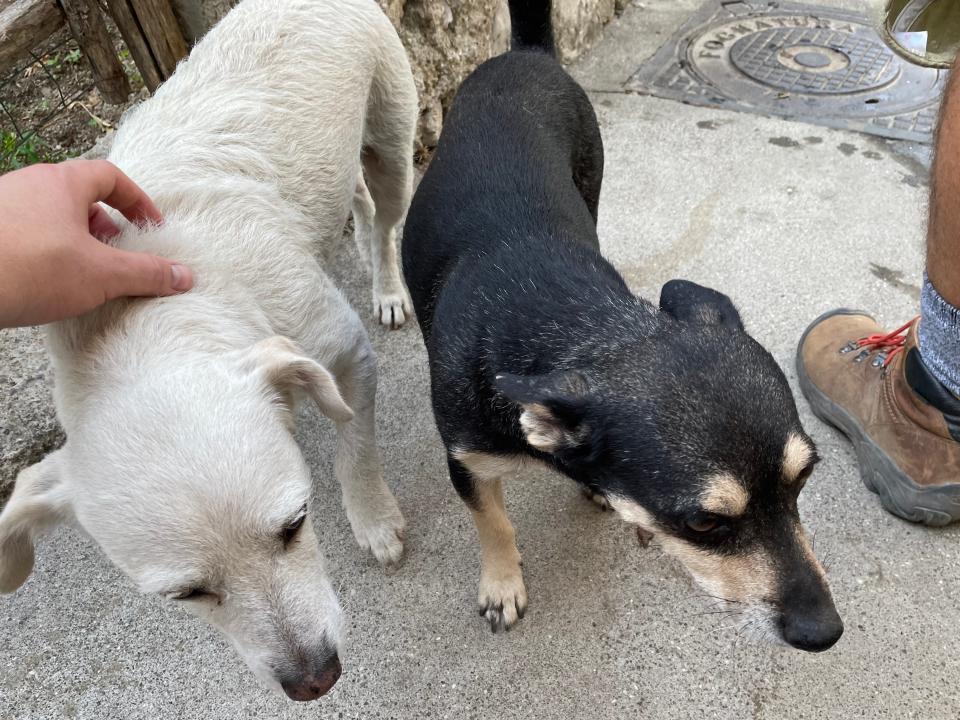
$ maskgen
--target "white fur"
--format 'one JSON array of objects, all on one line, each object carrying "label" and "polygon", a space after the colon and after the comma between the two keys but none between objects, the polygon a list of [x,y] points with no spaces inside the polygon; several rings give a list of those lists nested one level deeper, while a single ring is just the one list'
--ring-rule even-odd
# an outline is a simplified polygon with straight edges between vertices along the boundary
[{"label": "white fur", "polygon": [[142,591],[165,594],[200,586],[214,595],[182,603],[224,631],[259,678],[276,688],[280,672],[296,673],[310,653],[339,643],[341,612],[309,521],[286,550],[277,535],[310,497],[311,478],[291,433],[296,398],[309,396],[338,426],[335,467],[348,517],[358,541],[387,565],[401,560],[403,517],[383,478],[374,433],[376,358],[361,322],[313,257],[341,235],[352,202],[359,206],[357,226],[374,261],[374,302],[382,322],[402,322],[411,312],[396,261],[394,230],[409,202],[416,94],[407,59],[395,31],[373,0],[245,0],[199,44],[169,82],[122,121],[110,158],[152,196],[167,220],[160,228],[125,228],[116,245],[177,258],[194,269],[196,289],[179,297],[115,302],[80,319],[52,326],[48,339],[56,374],[55,404],[69,440],[64,447],[22,474],[0,520],[0,591],[11,592],[26,579],[33,564],[33,537],[52,524],[74,518]]}]

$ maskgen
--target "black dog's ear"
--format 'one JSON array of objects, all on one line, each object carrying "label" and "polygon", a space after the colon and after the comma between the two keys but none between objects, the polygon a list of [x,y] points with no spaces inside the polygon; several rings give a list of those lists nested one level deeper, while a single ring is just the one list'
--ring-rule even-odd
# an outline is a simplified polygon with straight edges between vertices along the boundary
[{"label": "black dog's ear", "polygon": [[660,309],[681,321],[709,325],[722,325],[731,329],[743,330],[743,325],[739,314],[729,297],[715,290],[684,280],[670,280],[661,288]]},{"label": "black dog's ear", "polygon": [[520,425],[529,444],[536,449],[549,453],[579,445],[587,438],[588,430],[583,421],[587,406],[586,397],[589,392],[589,385],[586,378],[578,371],[561,371],[544,375],[524,376],[509,374],[498,374],[495,378],[495,388],[511,401],[521,405]]}]

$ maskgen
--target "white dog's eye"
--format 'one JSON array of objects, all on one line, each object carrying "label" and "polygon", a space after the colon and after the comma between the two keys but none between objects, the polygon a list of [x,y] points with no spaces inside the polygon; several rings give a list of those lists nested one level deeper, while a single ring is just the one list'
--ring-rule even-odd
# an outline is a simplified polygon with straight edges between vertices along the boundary
[{"label": "white dog's eye", "polygon": [[305,503],[297,517],[285,526],[281,532],[280,537],[285,548],[295,539],[305,520],[307,512],[307,507]]}]

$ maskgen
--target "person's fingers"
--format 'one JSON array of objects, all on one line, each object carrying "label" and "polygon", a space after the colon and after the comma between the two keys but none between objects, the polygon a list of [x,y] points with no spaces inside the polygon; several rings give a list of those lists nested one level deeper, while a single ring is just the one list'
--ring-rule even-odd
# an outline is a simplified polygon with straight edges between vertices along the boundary
[{"label": "person's fingers", "polygon": [[74,160],[61,163],[61,168],[70,175],[70,180],[83,190],[87,195],[84,199],[88,205],[98,202],[103,202],[119,211],[129,220],[139,225],[149,222],[160,224],[164,220],[158,209],[142,189],[113,164],[105,160]]},{"label": "person's fingers", "polygon": [[107,299],[129,296],[145,297],[156,296],[165,296],[185,292],[193,286],[193,275],[189,268],[177,262],[145,253],[125,251],[103,245],[97,265]]},{"label": "person's fingers", "polygon": [[107,241],[115,237],[120,233],[119,229],[102,206],[98,202],[90,206],[89,217],[89,233],[102,242]]}]

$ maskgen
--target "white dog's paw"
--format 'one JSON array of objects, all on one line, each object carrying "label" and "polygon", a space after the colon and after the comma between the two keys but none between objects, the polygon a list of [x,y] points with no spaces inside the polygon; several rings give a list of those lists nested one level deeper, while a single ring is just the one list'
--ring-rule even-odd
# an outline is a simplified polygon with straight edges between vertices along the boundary
[{"label": "white dog's paw", "polygon": [[354,528],[354,534],[360,546],[370,551],[381,565],[387,568],[394,568],[400,566],[404,552],[404,523],[401,516],[398,521],[386,521],[381,524]]},{"label": "white dog's paw", "polygon": [[601,511],[608,512],[612,510],[612,507],[605,495],[596,492],[585,486],[581,488],[582,495],[599,508]]},{"label": "white dog's paw", "polygon": [[412,315],[412,300],[402,282],[397,281],[378,291],[374,290],[374,314],[380,324],[393,330],[401,327]]},{"label": "white dog's paw", "polygon": [[528,600],[520,566],[516,565],[513,569],[497,572],[484,570],[481,577],[478,596],[479,613],[490,625],[492,632],[496,633],[501,630],[510,630],[519,620],[523,618],[527,608]]},{"label": "white dog's paw", "polygon": [[352,512],[348,508],[348,517],[357,542],[363,548],[370,551],[381,565],[387,568],[393,568],[399,565],[403,559],[405,522],[401,512],[393,496],[384,484],[384,493],[376,503],[367,502],[361,510]]}]

